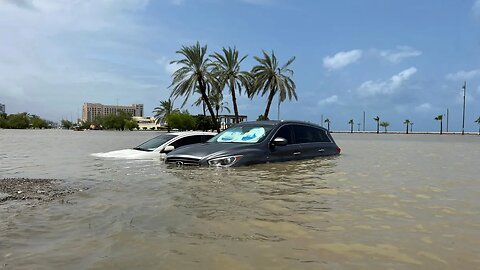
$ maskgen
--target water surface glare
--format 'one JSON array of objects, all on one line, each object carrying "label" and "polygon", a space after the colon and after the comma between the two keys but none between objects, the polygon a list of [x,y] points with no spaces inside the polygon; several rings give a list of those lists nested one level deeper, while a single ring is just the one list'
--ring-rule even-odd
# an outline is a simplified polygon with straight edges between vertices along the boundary
[{"label": "water surface glare", "polygon": [[152,132],[136,132],[0,130],[0,177],[58,178],[70,185],[90,188],[68,197],[65,203],[56,201],[29,208],[20,208],[11,202],[0,204],[0,269],[308,269],[480,269],[480,136],[333,134],[342,151],[341,156],[305,161],[259,165],[234,169],[214,169],[168,168],[160,161],[107,160],[89,156],[93,153],[133,147],[158,133]]}]

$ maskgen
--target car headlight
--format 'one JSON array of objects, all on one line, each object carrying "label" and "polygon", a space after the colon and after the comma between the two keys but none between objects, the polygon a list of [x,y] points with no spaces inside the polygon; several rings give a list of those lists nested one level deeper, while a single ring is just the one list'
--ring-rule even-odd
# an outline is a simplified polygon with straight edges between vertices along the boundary
[{"label": "car headlight", "polygon": [[230,156],[212,159],[208,161],[208,163],[211,167],[212,166],[229,167],[239,160],[241,157],[242,159],[242,155],[237,155],[235,156]]}]

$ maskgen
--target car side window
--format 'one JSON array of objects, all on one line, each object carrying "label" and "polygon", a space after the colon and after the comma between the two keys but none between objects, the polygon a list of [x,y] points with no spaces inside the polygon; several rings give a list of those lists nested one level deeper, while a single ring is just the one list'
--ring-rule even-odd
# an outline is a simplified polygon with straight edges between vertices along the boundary
[{"label": "car side window", "polygon": [[294,125],[294,130],[295,138],[297,143],[302,143],[321,142],[330,142],[330,141],[324,130],[304,125]]},{"label": "car side window", "polygon": [[326,131],[319,129],[315,129],[317,133],[319,143],[320,142],[331,142],[330,138],[327,136]]},{"label": "car side window", "polygon": [[201,136],[197,135],[193,136],[190,136],[182,138],[170,144],[171,145],[175,147],[175,149],[180,147],[186,145],[197,143],[201,143]]},{"label": "car side window", "polygon": [[281,137],[287,140],[288,143],[286,144],[292,144],[293,142],[293,140],[291,132],[291,127],[288,125],[286,125],[282,127],[276,133],[274,138]]}]

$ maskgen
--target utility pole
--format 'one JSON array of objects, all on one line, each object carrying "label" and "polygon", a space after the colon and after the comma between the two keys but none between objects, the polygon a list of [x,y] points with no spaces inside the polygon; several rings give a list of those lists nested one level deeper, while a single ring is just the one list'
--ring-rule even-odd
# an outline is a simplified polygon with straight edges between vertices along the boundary
[{"label": "utility pole", "polygon": [[466,100],[466,81],[464,82],[463,91],[463,112],[462,129],[462,135],[464,135],[465,123],[465,108],[466,104],[465,106]]},{"label": "utility pole", "polygon": [[447,107],[446,116],[446,132],[450,131],[449,130],[449,110]]},{"label": "utility pole", "polygon": [[365,132],[365,111],[363,111],[363,132]]}]

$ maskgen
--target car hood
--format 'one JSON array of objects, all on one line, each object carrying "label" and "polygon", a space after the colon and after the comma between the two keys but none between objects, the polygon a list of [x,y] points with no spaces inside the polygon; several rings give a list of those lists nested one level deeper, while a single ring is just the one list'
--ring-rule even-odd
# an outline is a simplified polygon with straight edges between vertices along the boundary
[{"label": "car hood", "polygon": [[95,153],[91,154],[92,156],[97,157],[105,158],[126,159],[149,159],[160,158],[160,154],[158,152],[154,152],[144,151],[132,149],[121,149],[123,150],[118,150],[109,152],[101,153]]},{"label": "car hood", "polygon": [[198,144],[187,146],[182,147],[173,151],[166,156],[169,157],[173,157],[182,156],[195,157],[201,159],[208,157],[220,156],[224,154],[234,154],[235,150],[241,151],[243,149],[249,147],[249,144],[235,143],[204,143],[202,144]]}]

